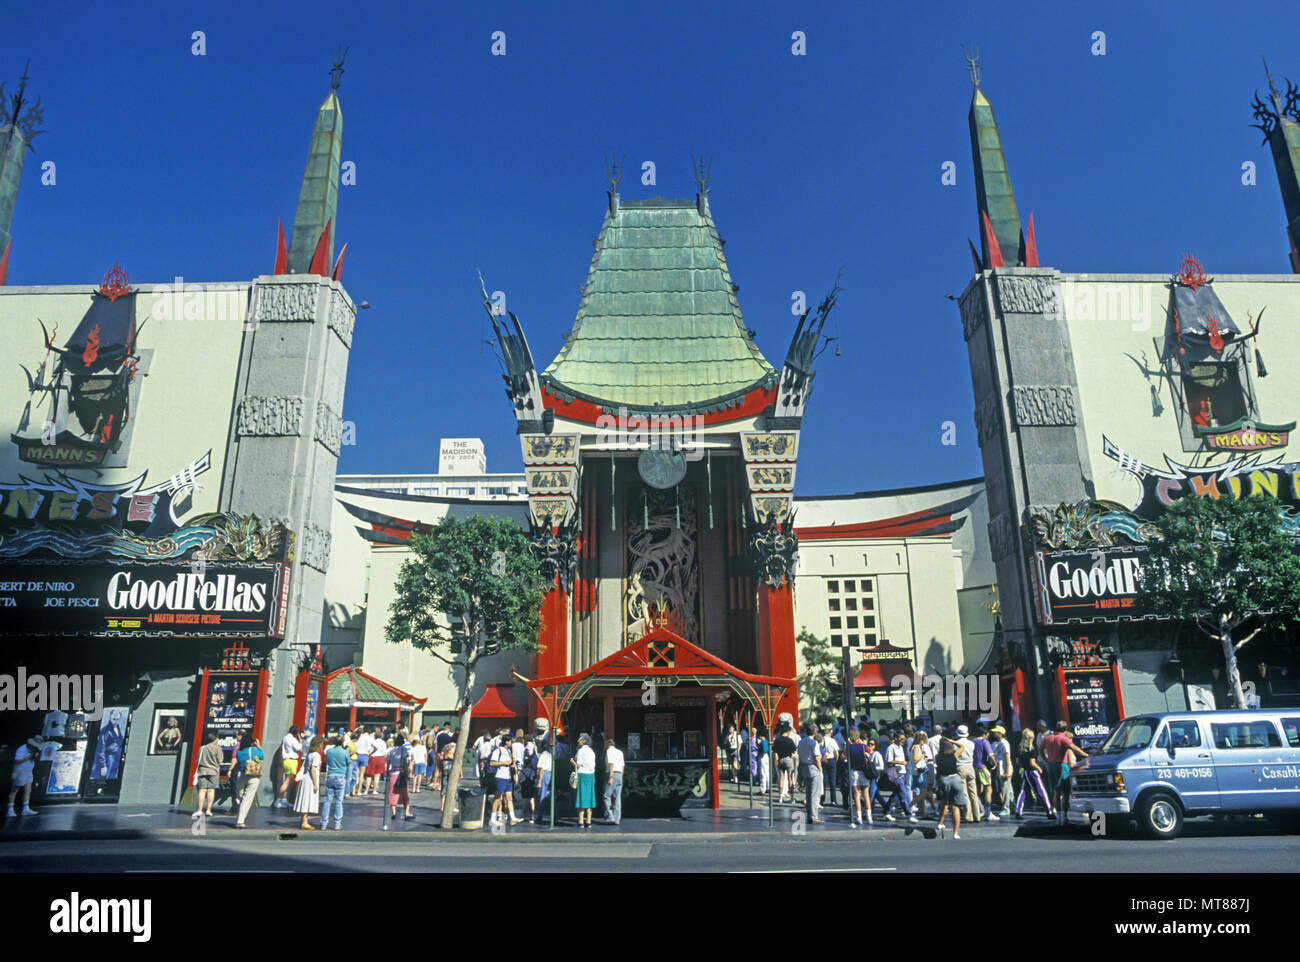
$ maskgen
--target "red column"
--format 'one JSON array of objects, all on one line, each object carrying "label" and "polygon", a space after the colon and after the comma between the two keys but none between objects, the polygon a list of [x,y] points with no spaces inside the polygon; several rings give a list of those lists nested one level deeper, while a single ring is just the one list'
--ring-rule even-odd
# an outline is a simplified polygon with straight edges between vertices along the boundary
[{"label": "red column", "polygon": [[[797,678],[797,668],[792,586],[788,583],[776,588],[764,583],[760,589],[759,621],[760,673],[790,679]],[[789,712],[799,724],[797,682],[785,694],[778,703],[776,713]]]},{"label": "red column", "polygon": [[[557,586],[550,589],[543,599],[541,607],[542,625],[539,634],[540,651],[537,656],[537,677],[546,678],[562,676],[568,674],[567,631],[568,627],[567,594]],[[544,716],[540,700],[532,693],[533,717]]]},{"label": "red column", "polygon": [[[614,702],[612,696],[606,695],[603,700],[603,725],[606,739],[616,739],[614,724]],[[603,752],[605,746],[601,745],[599,749]]]}]

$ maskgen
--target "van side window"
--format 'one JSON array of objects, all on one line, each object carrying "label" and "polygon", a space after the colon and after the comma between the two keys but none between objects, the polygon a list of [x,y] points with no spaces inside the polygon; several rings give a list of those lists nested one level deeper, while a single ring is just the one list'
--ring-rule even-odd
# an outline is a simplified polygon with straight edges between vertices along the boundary
[{"label": "van side window", "polygon": [[1281,719],[1283,729],[1289,746],[1295,748],[1300,748],[1300,718],[1292,717],[1285,717]]},{"label": "van side window", "polygon": [[1249,721],[1211,724],[1215,748],[1220,749],[1253,749],[1281,747],[1281,741],[1273,724],[1267,720]]},{"label": "van side window", "polygon": [[1201,738],[1198,723],[1194,720],[1169,721],[1167,728],[1169,743],[1174,748],[1196,747],[1201,745]]}]

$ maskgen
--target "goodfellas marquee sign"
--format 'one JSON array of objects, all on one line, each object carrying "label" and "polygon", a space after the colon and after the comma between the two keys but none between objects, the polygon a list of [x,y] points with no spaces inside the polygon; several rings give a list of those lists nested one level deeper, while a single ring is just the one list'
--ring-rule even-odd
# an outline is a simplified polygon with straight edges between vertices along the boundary
[{"label": "goodfellas marquee sign", "polygon": [[134,636],[234,638],[238,637],[283,638],[289,577],[288,563],[208,562],[203,565],[137,562],[62,562],[32,562],[0,564],[0,617],[9,632],[22,635]]},{"label": "goodfellas marquee sign", "polygon": [[1057,551],[1035,551],[1032,565],[1033,583],[1038,621],[1045,626],[1074,623],[1085,623],[1157,618],[1150,610],[1139,606],[1137,599],[1143,549],[1109,549]]}]

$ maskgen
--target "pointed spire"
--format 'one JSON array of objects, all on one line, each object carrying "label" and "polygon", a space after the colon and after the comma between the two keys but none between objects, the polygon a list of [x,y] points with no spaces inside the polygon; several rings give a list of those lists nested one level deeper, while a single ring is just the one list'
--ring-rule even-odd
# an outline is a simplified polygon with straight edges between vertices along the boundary
[{"label": "pointed spire", "polygon": [[968,120],[969,124],[983,255],[982,262],[986,267],[1001,266],[993,263],[994,256],[1008,266],[1023,266],[1025,258],[1021,237],[1021,226],[992,106],[979,86],[980,69],[977,51],[966,55],[967,67],[974,89]]},{"label": "pointed spire", "polygon": [[331,90],[318,109],[288,249],[288,274],[311,273],[318,248],[324,243],[323,258],[326,267],[317,273],[324,273],[333,257],[333,245],[327,227],[336,216],[341,158],[342,114],[337,94],[346,50],[334,58],[331,72]]},{"label": "pointed spire", "polygon": [[[33,104],[26,96],[30,60],[20,79],[17,93],[9,97],[7,103],[0,83],[0,248],[4,248],[6,263],[11,240],[10,231],[26,152],[35,136],[44,131],[36,129],[44,117],[39,96]],[[4,281],[0,275],[0,285]]]},{"label": "pointed spire", "polygon": [[277,220],[278,234],[277,249],[273,274],[278,275],[287,274],[287,250],[283,228],[282,220]]},{"label": "pointed spire", "polygon": [[[1278,90],[1265,62],[1265,74],[1269,89],[1268,102],[1263,101],[1256,91],[1253,108],[1254,117],[1260,122],[1252,125],[1262,131],[1272,153],[1283,201],[1291,249],[1294,253],[1295,238],[1300,235],[1300,92],[1292,82],[1287,79],[1285,93]],[[1300,260],[1292,252],[1291,261],[1294,273],[1300,273]]]}]

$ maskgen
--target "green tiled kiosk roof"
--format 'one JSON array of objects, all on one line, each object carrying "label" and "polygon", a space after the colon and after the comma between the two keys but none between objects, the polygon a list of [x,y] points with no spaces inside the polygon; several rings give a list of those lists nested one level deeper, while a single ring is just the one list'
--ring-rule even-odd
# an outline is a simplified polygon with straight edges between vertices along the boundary
[{"label": "green tiled kiosk roof", "polygon": [[542,376],[558,395],[639,409],[698,409],[720,399],[742,394],[759,384],[771,385],[778,377],[747,332],[707,201],[656,199],[621,201],[615,195],[602,225],[578,313],[563,349]]}]

